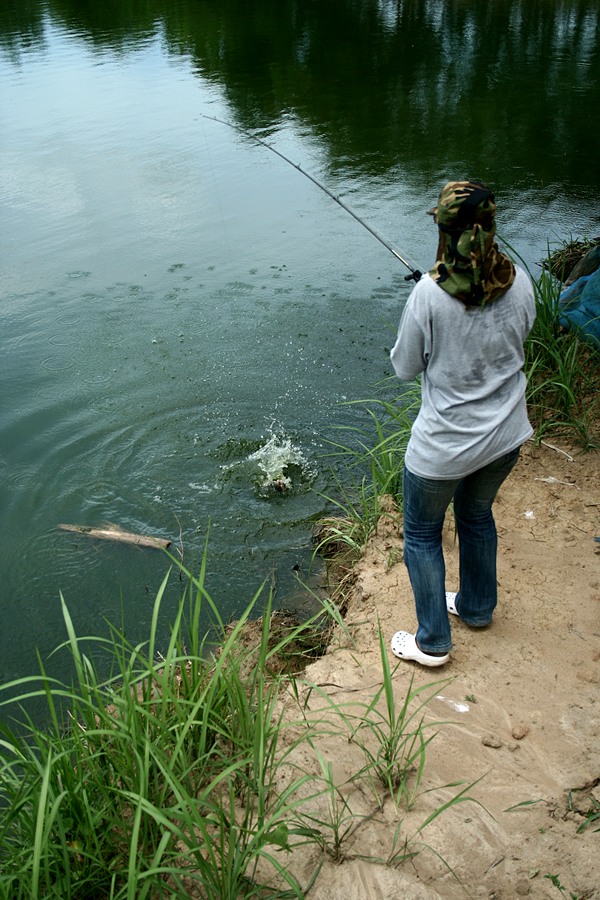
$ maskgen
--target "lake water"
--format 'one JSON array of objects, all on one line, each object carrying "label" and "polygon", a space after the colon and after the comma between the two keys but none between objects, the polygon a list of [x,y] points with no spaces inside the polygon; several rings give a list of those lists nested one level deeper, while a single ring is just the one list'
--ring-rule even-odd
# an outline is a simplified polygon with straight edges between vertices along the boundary
[{"label": "lake water", "polygon": [[[189,567],[197,566],[210,523],[208,586],[225,619],[241,612],[265,578],[275,587],[278,605],[304,605],[297,578],[308,578],[311,524],[328,507],[321,495],[336,491],[326,442],[339,439],[338,427],[359,425],[364,413],[343,402],[372,396],[390,372],[388,354],[408,291],[405,267],[310,180],[251,138],[253,133],[311,173],[394,244],[411,265],[426,270],[435,256],[436,234],[427,210],[448,178],[481,177],[497,191],[499,232],[535,271],[549,244],[599,233],[599,6],[592,0],[502,0],[478,5],[452,0],[330,0],[326,3],[267,0],[254,4],[154,0],[82,5],[75,0],[9,1],[0,9],[0,536],[0,678],[6,680],[36,670],[35,647],[45,656],[64,638],[59,599],[62,590],[79,633],[104,633],[104,618],[120,623],[132,641],[146,636],[153,599],[169,563],[161,553],[79,538],[56,529],[61,522],[95,526],[111,521],[131,531],[173,538]],[[172,576],[164,612],[165,634],[183,584]],[[283,466],[292,484],[283,494],[264,486]]]}]

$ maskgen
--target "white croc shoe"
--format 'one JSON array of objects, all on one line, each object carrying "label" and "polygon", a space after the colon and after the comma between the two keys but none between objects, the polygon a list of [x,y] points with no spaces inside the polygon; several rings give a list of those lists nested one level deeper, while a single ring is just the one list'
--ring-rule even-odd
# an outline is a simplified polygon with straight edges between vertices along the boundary
[{"label": "white croc shoe", "polygon": [[458,611],[456,607],[456,602],[457,592],[447,592],[445,593],[447,612],[458,617],[459,615]]},{"label": "white croc shoe", "polygon": [[393,636],[391,640],[391,648],[394,655],[399,658],[404,660],[417,662],[421,665],[428,667],[438,667],[443,665],[449,661],[449,654],[447,653],[441,656],[436,656],[426,653],[419,648],[416,641],[416,636],[405,631],[398,631]]}]

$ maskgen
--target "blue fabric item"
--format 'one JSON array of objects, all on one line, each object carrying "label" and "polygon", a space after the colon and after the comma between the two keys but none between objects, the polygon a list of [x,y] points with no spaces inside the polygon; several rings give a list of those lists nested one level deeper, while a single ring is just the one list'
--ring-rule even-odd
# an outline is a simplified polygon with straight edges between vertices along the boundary
[{"label": "blue fabric item", "polygon": [[590,275],[579,278],[567,289],[561,293],[559,300],[559,322],[562,327],[576,331],[582,339],[600,349],[600,268]]}]

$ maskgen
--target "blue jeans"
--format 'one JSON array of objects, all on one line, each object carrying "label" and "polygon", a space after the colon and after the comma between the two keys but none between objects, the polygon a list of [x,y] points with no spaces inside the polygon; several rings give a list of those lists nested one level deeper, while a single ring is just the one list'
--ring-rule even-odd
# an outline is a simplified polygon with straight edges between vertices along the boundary
[{"label": "blue jeans", "polygon": [[416,639],[423,652],[446,653],[452,646],[450,627],[445,598],[445,566],[442,548],[442,531],[446,511],[452,499],[458,536],[460,576],[456,605],[460,618],[471,626],[482,627],[490,623],[497,603],[496,561],[497,551],[497,534],[491,507],[499,488],[517,462],[520,447],[462,479],[438,480],[422,478],[403,468],[403,487],[404,557],[415,599],[418,627]]}]

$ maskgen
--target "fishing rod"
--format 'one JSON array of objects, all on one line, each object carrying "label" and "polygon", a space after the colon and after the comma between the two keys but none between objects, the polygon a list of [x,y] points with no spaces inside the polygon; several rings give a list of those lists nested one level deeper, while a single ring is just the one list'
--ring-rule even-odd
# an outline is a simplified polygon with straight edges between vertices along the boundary
[{"label": "fishing rod", "polygon": [[204,114],[200,114],[202,118],[210,120],[229,127],[243,135],[252,139],[278,156],[311,181],[348,213],[368,231],[410,271],[409,275],[405,276],[405,280],[418,282],[422,275],[420,271],[412,266],[379,232],[363,219],[351,208],[328,188],[311,174],[280,151],[267,142],[248,131],[228,121]]}]

